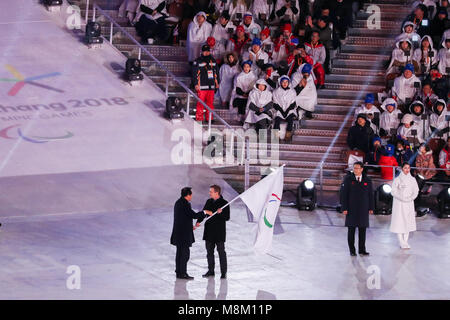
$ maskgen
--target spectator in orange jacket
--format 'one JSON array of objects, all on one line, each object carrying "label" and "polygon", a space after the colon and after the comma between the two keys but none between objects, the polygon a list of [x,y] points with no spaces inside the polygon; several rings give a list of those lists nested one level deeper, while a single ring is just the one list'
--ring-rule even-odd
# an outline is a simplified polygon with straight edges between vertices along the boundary
[{"label": "spectator in orange jacket", "polygon": [[394,171],[392,167],[397,167],[398,165],[396,158],[394,157],[395,149],[394,145],[390,144],[388,144],[385,149],[386,153],[385,155],[381,155],[379,162],[379,165],[384,167],[381,167],[381,178],[385,180],[393,180],[393,171]]}]

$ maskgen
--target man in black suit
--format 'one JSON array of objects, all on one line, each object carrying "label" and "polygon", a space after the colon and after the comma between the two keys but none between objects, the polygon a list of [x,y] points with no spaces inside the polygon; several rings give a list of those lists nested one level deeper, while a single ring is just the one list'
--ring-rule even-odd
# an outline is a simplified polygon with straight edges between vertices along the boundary
[{"label": "man in black suit", "polygon": [[358,250],[360,255],[369,255],[365,248],[366,230],[369,226],[369,214],[373,214],[374,206],[374,201],[372,185],[372,181],[367,175],[363,174],[363,162],[355,162],[353,166],[353,173],[351,173],[344,178],[342,189],[342,209],[345,216],[345,226],[348,227],[348,244],[351,256],[356,256],[355,241],[355,231],[358,227],[359,237],[359,246]]},{"label": "man in black suit", "polygon": [[[205,222],[203,238],[205,242],[207,252],[208,272],[202,276],[205,277],[214,276],[215,263],[214,250],[216,246],[219,256],[221,275],[222,280],[226,278],[227,268],[227,261],[225,249],[226,231],[226,221],[228,221],[230,217],[230,210],[228,206],[223,209],[220,209],[228,203],[221,195],[221,188],[216,185],[211,185],[209,193],[210,197],[205,204],[203,209],[212,211],[213,213],[217,211],[217,214],[216,214]],[[203,217],[197,220],[196,228],[203,221]]]},{"label": "man in black suit", "polygon": [[180,279],[186,279],[188,280],[195,279],[187,274],[187,265],[190,255],[190,248],[195,241],[193,230],[193,219],[203,218],[207,215],[211,215],[213,213],[207,209],[197,213],[192,210],[190,202],[192,199],[192,191],[190,187],[186,187],[181,190],[181,197],[176,202],[174,206],[174,220],[171,238],[171,244],[177,247],[176,256],[176,277]]}]

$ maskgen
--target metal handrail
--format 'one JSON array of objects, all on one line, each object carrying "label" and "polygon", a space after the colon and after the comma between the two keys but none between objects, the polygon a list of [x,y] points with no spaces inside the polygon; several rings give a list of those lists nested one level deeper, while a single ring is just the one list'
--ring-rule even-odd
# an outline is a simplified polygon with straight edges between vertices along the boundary
[{"label": "metal handrail", "polygon": [[[191,95],[209,111],[208,128],[208,133],[211,134],[211,113],[226,126],[225,127],[231,130],[233,135],[235,135],[241,138],[243,142],[243,152],[245,153],[244,186],[246,190],[249,186],[249,156],[249,142],[244,135],[244,137],[223,119],[212,109],[193,92],[183,83],[156,58],[130,34],[111,17],[101,8],[94,2],[92,4],[93,12],[92,21],[95,21],[97,9],[106,19],[110,21],[110,37],[109,41],[112,45],[113,31],[113,27],[115,26],[126,36],[139,47],[139,58],[143,50],[160,68],[166,72],[166,96],[168,96],[168,83],[169,75],[173,81],[174,81],[188,93],[188,99],[187,103],[189,103],[189,99]],[[88,0],[86,10],[88,13],[89,8],[89,0]],[[187,110],[189,110],[189,105],[187,105]],[[86,14],[86,19],[88,16],[87,12]]]}]

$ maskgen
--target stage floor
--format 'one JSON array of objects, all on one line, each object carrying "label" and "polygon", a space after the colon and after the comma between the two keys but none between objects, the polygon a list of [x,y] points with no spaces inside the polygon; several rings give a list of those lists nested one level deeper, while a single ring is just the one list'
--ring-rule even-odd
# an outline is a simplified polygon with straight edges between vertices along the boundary
[{"label": "stage floor", "polygon": [[[450,267],[450,256],[447,251],[450,246],[450,220],[440,220],[430,215],[417,219],[418,230],[409,237],[412,249],[404,251],[398,247],[396,236],[388,231],[390,217],[373,216],[367,236],[367,249],[371,253],[369,257],[349,257],[346,241],[346,232],[342,215],[334,211],[301,212],[291,208],[281,208],[279,224],[276,224],[271,255],[258,256],[253,253],[252,246],[254,224],[248,222],[245,211],[239,202],[231,211],[231,219],[227,226],[228,279],[221,280],[216,256],[216,278],[204,279],[200,276],[207,270],[206,254],[201,229],[196,231],[196,241],[191,250],[188,272],[196,279],[192,281],[176,280],[174,272],[175,247],[169,244],[173,215],[172,210],[143,210],[82,214],[68,214],[26,217],[4,217],[0,233],[0,269],[0,299],[235,299],[450,299],[450,278],[447,272]],[[81,271],[81,289],[68,290],[66,286],[69,265],[79,266]],[[380,270],[380,288],[370,289],[366,283],[375,270]],[[198,195],[196,200],[205,199],[205,195]]]}]

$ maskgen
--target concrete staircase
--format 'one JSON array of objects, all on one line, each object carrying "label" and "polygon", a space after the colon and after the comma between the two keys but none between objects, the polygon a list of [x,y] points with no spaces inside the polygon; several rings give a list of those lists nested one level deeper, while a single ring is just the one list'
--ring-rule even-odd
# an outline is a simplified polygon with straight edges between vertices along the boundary
[{"label": "concrete staircase", "polygon": [[[374,4],[381,8],[381,30],[369,30],[367,26],[368,13],[359,12],[353,26],[348,32],[347,38],[343,41],[341,49],[332,62],[331,74],[326,76],[326,89],[318,91],[318,104],[312,120],[302,120],[301,127],[296,130],[291,144],[280,143],[280,163],[285,163],[285,189],[294,190],[305,179],[310,178],[317,183],[319,182],[318,167],[320,162],[324,161],[323,172],[323,190],[328,191],[335,191],[339,189],[345,166],[342,155],[346,148],[346,138],[348,129],[353,123],[354,108],[359,106],[363,101],[366,93],[376,93],[384,90],[384,75],[394,43],[395,36],[399,34],[402,20],[413,9],[397,0],[374,0],[364,8]],[[180,46],[162,46],[144,45],[148,50],[187,85],[190,83],[189,70],[185,48]],[[237,191],[243,191],[244,175],[244,166],[215,168]],[[138,40],[134,27],[128,26],[126,19],[118,17],[119,0],[97,0],[97,4]],[[143,54],[141,58],[145,73],[165,91],[165,74],[147,57]],[[136,57],[138,53],[137,46],[131,42],[115,28],[113,34],[113,43],[124,55]],[[242,128],[235,120],[234,113],[216,104],[216,110],[220,116],[235,128]],[[257,164],[250,164],[250,184],[256,183],[260,178],[261,166]],[[187,95],[176,83],[169,82],[169,95],[176,95],[185,100]],[[102,25],[102,34],[108,38],[110,33],[109,22],[97,15],[96,21]],[[69,2],[80,6],[82,17],[85,16],[86,0],[73,0]],[[194,114],[195,102],[191,98],[191,114]],[[223,129],[224,125],[214,124],[215,129]],[[332,146],[331,141],[337,136]],[[251,144],[251,148],[258,147]],[[92,17],[91,11],[88,17]]]}]

